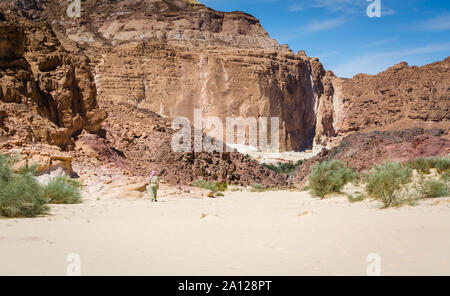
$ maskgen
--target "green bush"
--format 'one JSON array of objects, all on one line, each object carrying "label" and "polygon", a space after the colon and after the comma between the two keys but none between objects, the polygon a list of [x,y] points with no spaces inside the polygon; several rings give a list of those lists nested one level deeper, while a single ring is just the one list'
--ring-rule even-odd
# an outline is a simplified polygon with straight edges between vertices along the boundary
[{"label": "green bush", "polygon": [[441,174],[445,173],[450,171],[450,157],[437,157],[435,160],[435,167],[438,173]]},{"label": "green bush", "polygon": [[421,199],[422,198],[435,198],[444,196],[448,195],[448,190],[447,185],[443,183],[436,180],[431,180],[427,179],[424,175],[421,174],[415,184],[415,187]]},{"label": "green bush", "polygon": [[365,198],[364,194],[358,192],[358,193],[355,194],[357,195],[347,194],[348,201],[352,203],[361,202],[364,200],[365,200]]},{"label": "green bush", "polygon": [[0,216],[7,217],[33,217],[45,214],[49,211],[48,202],[55,203],[77,203],[81,202],[81,195],[79,190],[82,185],[77,181],[64,176],[59,176],[50,181],[46,186],[40,185],[36,178],[36,166],[25,166],[19,169],[18,173],[12,172],[12,167],[17,160],[5,155],[0,154]]},{"label": "green bush", "polygon": [[428,174],[430,173],[430,169],[436,169],[439,174],[441,174],[445,172],[450,170],[450,159],[449,157],[445,157],[435,156],[437,157],[419,158],[415,159],[412,163],[412,168],[417,170],[417,171],[421,173]]},{"label": "green bush", "polygon": [[411,200],[402,198],[401,194],[403,189],[405,189],[405,185],[411,181],[412,175],[412,169],[409,167],[396,162],[386,162],[381,165],[374,165],[369,173],[364,175],[363,179],[366,184],[366,190],[369,196],[374,199],[382,201],[385,208],[392,206],[398,206],[405,202],[410,202]]},{"label": "green bush", "polygon": [[278,173],[282,173],[289,174],[294,172],[298,167],[302,165],[304,161],[303,160],[299,160],[294,164],[293,162],[283,163],[279,162],[275,165],[276,164],[265,164],[267,163],[262,164],[262,166],[267,168]]},{"label": "green bush", "polygon": [[447,183],[450,183],[450,171],[445,171],[447,172],[443,172],[440,178],[443,181]]},{"label": "green bush", "polygon": [[228,190],[228,184],[224,182],[218,182],[217,181],[216,186],[217,191],[223,192]]},{"label": "green bush", "polygon": [[30,168],[26,167],[22,168],[18,174],[12,172],[12,166],[15,162],[15,160],[5,155],[0,154],[0,216],[9,217],[33,217],[47,213],[48,209],[47,204],[47,200],[44,196],[42,186],[36,181],[34,167]]},{"label": "green bush", "polygon": [[74,204],[81,203],[82,200],[80,192],[81,184],[77,181],[66,176],[58,176],[54,178],[44,187],[43,192],[44,197],[52,204]]},{"label": "green bush", "polygon": [[430,173],[430,169],[432,168],[432,160],[430,159],[420,158],[416,158],[412,163],[412,168],[416,170],[421,173],[428,174]]},{"label": "green bush", "polygon": [[266,189],[264,185],[256,183],[257,184],[253,184],[252,186],[252,190],[250,191],[255,192],[262,192],[266,191]]},{"label": "green bush", "polygon": [[224,182],[220,182],[212,183],[202,180],[198,180],[197,182],[194,182],[190,185],[193,187],[197,187],[209,190],[215,192],[223,191],[227,191],[228,187],[228,184]]},{"label": "green bush", "polygon": [[338,160],[333,160],[331,161],[325,161],[321,163],[317,163],[313,166],[312,171],[309,176],[308,185],[313,195],[319,197],[324,198],[327,194],[340,192],[344,185],[357,179],[358,179],[358,174],[352,169],[347,167],[342,161]]}]

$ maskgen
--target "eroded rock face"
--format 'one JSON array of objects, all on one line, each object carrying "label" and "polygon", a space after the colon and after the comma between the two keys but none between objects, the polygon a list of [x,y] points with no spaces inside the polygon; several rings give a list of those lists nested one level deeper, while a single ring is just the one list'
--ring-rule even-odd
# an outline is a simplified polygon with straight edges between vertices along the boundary
[{"label": "eroded rock face", "polygon": [[333,146],[339,143],[342,138],[356,131],[391,130],[413,127],[431,128],[435,127],[447,129],[450,125],[450,57],[442,61],[420,67],[415,66],[411,67],[404,63],[396,65],[377,75],[370,75],[360,74],[350,79],[340,79],[328,72],[322,79],[323,88],[318,102],[315,144]]},{"label": "eroded rock face", "polygon": [[148,176],[153,169],[169,184],[189,185],[193,182],[200,179],[213,182],[219,181],[246,186],[251,186],[255,184],[263,184],[267,186],[283,188],[289,187],[290,183],[287,175],[278,174],[263,167],[255,161],[237,152],[212,153],[174,152],[171,146],[172,137],[175,132],[171,127],[171,121],[160,116],[153,112],[124,104],[117,104],[113,101],[104,103],[108,104],[109,115],[104,125],[105,139],[95,136],[81,135],[78,141],[92,149],[103,163],[113,163],[117,166],[125,168],[132,175]]},{"label": "eroded rock face", "polygon": [[342,160],[351,167],[358,171],[363,171],[369,169],[374,164],[380,164],[387,160],[391,161],[406,162],[419,157],[442,156],[448,155],[450,144],[450,130],[447,126],[447,130],[437,129],[433,129],[425,130],[421,128],[415,128],[390,131],[373,131],[368,133],[356,132],[346,137],[335,147],[329,150],[324,148],[317,156],[306,161],[296,173],[294,184],[299,187],[303,187],[306,183],[313,166],[316,162],[320,162],[334,160]]},{"label": "eroded rock face", "polygon": [[118,46],[104,56],[96,68],[96,82],[100,97],[112,99],[117,102],[124,102],[156,112],[163,116],[172,118],[182,116],[194,121],[194,109],[202,109],[204,118],[218,116],[225,126],[226,117],[268,117],[280,117],[280,133],[281,149],[298,150],[311,147],[315,121],[313,92],[308,61],[290,52],[280,52],[261,49],[257,50],[233,49],[220,47],[194,48],[183,46],[166,45],[152,42],[143,42]]},{"label": "eroded rock face", "polygon": [[81,56],[75,57],[64,50],[50,27],[43,23],[37,23],[10,13],[0,12],[0,70],[0,132],[2,136],[19,138],[26,142],[42,142],[63,147],[70,143],[71,137],[83,129],[96,133],[100,128],[100,124],[106,117],[106,111],[98,109],[96,98],[96,88],[87,61]]},{"label": "eroded rock face", "polygon": [[[352,140],[361,142],[360,152],[367,146],[369,153],[375,153],[393,141],[383,140],[375,142],[362,136],[376,130],[387,132],[411,127],[442,128],[445,132],[449,127],[449,59],[422,67],[410,67],[403,63],[395,66],[377,75],[358,75],[351,79],[342,79],[325,70],[318,59],[307,57],[303,51],[295,54],[269,37],[256,18],[241,12],[224,13],[215,11],[193,1],[175,0],[89,0],[81,2],[81,18],[70,19],[66,14],[67,6],[56,0],[3,0],[0,7],[16,9],[30,18],[51,23],[58,39],[49,27],[24,22],[23,29],[10,20],[0,21],[4,25],[0,35],[1,90],[0,135],[24,135],[29,139],[64,146],[83,129],[97,131],[105,114],[96,108],[96,92],[101,106],[114,116],[105,122],[103,136],[81,136],[77,144],[81,151],[130,170],[132,174],[146,175],[154,168],[170,183],[187,184],[196,179],[221,180],[246,185],[258,183],[274,186],[289,185],[285,175],[276,176],[237,153],[215,154],[195,153],[175,154],[170,147],[170,117],[183,116],[192,120],[194,108],[202,108],[204,117],[217,116],[223,120],[227,117],[280,117],[281,149],[292,150],[338,146],[341,141],[349,147]],[[418,141],[427,152],[430,145],[449,145],[434,136],[425,139],[394,133],[385,137],[401,139],[399,150]],[[358,159],[363,167],[372,163],[369,155],[362,154]],[[390,156],[381,152],[377,161]],[[346,155],[355,155],[354,150],[348,149]],[[344,138],[355,133],[355,138]]]},{"label": "eroded rock face", "polygon": [[315,118],[314,107],[314,93],[309,60],[304,53],[295,54],[269,37],[256,18],[242,12],[231,12],[227,13],[215,11],[193,1],[175,0],[116,1],[96,0],[81,2],[81,18],[71,19],[66,16],[66,7],[55,0],[34,0],[43,9],[38,13],[30,9],[36,16],[50,20],[54,28],[68,38],[63,38],[67,48],[74,45],[69,40],[74,42],[91,57],[99,99],[108,99],[148,109],[166,117],[185,116],[193,122],[194,108],[202,109],[204,117],[217,116],[225,123],[225,117],[268,117],[278,117],[280,121],[280,149],[295,150],[311,148],[314,135]]}]

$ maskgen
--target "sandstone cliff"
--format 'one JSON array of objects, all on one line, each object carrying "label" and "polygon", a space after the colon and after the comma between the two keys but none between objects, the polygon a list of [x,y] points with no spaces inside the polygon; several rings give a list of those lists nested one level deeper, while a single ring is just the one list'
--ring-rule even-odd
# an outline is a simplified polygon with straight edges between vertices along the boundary
[{"label": "sandstone cliff", "polygon": [[186,116],[193,122],[193,109],[201,108],[204,116],[218,116],[224,121],[226,117],[279,117],[281,149],[296,150],[335,146],[347,135],[356,131],[403,128],[412,126],[448,128],[449,123],[449,59],[422,67],[410,67],[403,63],[395,66],[378,75],[358,75],[351,79],[342,79],[325,70],[319,60],[307,57],[303,51],[295,54],[269,37],[256,18],[243,12],[217,12],[195,1],[175,0],[90,0],[81,2],[80,18],[67,17],[67,5],[55,0],[4,0],[0,7],[18,9],[30,18],[50,21],[64,47],[78,54],[86,54],[90,57],[99,99],[125,103],[153,111],[165,117]]},{"label": "sandstone cliff", "polygon": [[[101,149],[95,155],[131,170],[135,174],[147,174],[150,169],[157,169],[169,182],[186,184],[198,177],[210,180],[223,180],[247,185],[259,182],[276,186],[289,184],[285,176],[275,176],[239,154],[175,154],[170,149],[169,139],[173,132],[168,127],[171,118],[178,116],[188,117],[193,123],[193,109],[201,108],[204,116],[233,117],[279,117],[281,149],[298,150],[336,146],[358,140],[360,136],[346,137],[357,132],[365,134],[376,130],[391,131],[410,127],[439,128],[449,134],[450,59],[421,67],[410,67],[403,62],[377,75],[358,75],[351,79],[338,78],[330,71],[326,71],[318,59],[307,57],[304,52],[293,53],[287,46],[281,46],[267,34],[255,17],[242,12],[217,12],[195,1],[175,0],[87,0],[81,2],[81,18],[70,18],[67,14],[67,4],[56,0],[5,0],[0,3],[0,8],[17,10],[23,17],[16,17],[7,12],[0,21],[0,134],[9,137],[13,136],[32,141],[41,141],[67,148],[74,147],[71,138],[80,134],[82,129],[95,133],[102,127],[100,136],[84,135],[77,140]],[[97,107],[97,99],[101,108],[113,115],[102,124],[106,114]],[[402,139],[403,132],[387,135]],[[355,149],[345,152],[350,155],[358,155]],[[375,141],[374,147],[378,145],[384,145],[384,141]],[[405,137],[405,143],[415,138]]]},{"label": "sandstone cliff", "polygon": [[5,141],[13,138],[27,142],[43,142],[63,147],[71,143],[71,137],[78,133],[83,129],[93,132],[97,132],[106,115],[106,111],[98,109],[96,98],[96,90],[87,60],[80,56],[75,57],[64,50],[50,27],[42,23],[36,23],[12,14],[0,12],[0,133]]},{"label": "sandstone cliff", "polygon": [[[91,58],[99,99],[109,99],[147,109],[166,117],[186,116],[193,122],[193,109],[201,108],[205,117],[218,115],[224,122],[226,117],[280,117],[281,149],[298,150],[311,148],[314,135],[315,118],[314,107],[314,93],[309,60],[304,53],[294,54],[285,46],[280,46],[261,26],[258,20],[252,16],[241,12],[217,12],[202,5],[180,0],[111,1],[103,0],[83,1],[81,7],[81,18],[70,19],[66,14],[66,7],[55,0],[34,0],[30,9],[21,9],[27,14],[50,20],[54,28],[61,33],[59,37],[66,47],[88,54]],[[14,1],[8,0],[10,6],[16,5]]]},{"label": "sandstone cliff", "polygon": [[324,75],[320,83],[322,87],[319,92],[320,96],[317,107],[317,122],[315,144],[326,146],[335,146],[346,136],[356,131],[389,130],[403,129],[407,127],[436,128],[442,128],[447,131],[450,127],[450,57],[443,61],[434,63],[422,67],[410,66],[406,63],[400,63],[376,75],[359,74],[351,79],[336,78],[330,71]]}]

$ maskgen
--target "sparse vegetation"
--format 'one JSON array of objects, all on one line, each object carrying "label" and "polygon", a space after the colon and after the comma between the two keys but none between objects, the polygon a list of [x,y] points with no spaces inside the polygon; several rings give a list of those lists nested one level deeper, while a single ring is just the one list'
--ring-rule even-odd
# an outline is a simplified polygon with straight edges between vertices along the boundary
[{"label": "sparse vegetation", "polygon": [[363,179],[366,184],[366,190],[370,198],[382,201],[385,208],[393,206],[400,206],[407,203],[412,204],[413,200],[404,196],[405,185],[411,181],[412,175],[412,169],[409,167],[396,162],[386,162],[381,165],[374,165],[369,173],[365,174]]},{"label": "sparse vegetation", "polygon": [[417,158],[412,162],[412,166],[411,167],[416,170],[420,173],[426,174],[430,174],[431,170],[432,169],[436,169],[436,170],[438,174],[442,174],[450,170],[450,157],[441,157],[437,156],[435,157],[421,158]]},{"label": "sparse vegetation", "polygon": [[199,180],[196,182],[191,183],[192,188],[193,187],[197,187],[212,191],[213,192],[220,192],[227,191],[228,189],[228,184],[224,182],[219,182],[213,183],[202,180]]},{"label": "sparse vegetation", "polygon": [[440,177],[441,180],[447,183],[450,183],[450,171],[446,171],[445,173],[444,171]]},{"label": "sparse vegetation", "polygon": [[33,167],[29,168],[25,167],[18,173],[13,173],[12,168],[16,160],[0,153],[0,216],[9,217],[33,217],[44,214],[48,211],[47,203],[47,199],[43,196],[42,187],[36,180],[34,175],[35,171]]},{"label": "sparse vegetation", "polygon": [[355,193],[355,195],[351,194],[347,194],[347,198],[351,203],[362,202],[364,199],[365,201],[365,195],[359,192]]},{"label": "sparse vegetation", "polygon": [[302,165],[304,161],[302,160],[300,160],[295,163],[291,162],[285,163],[279,162],[275,165],[276,164],[265,164],[267,163],[262,164],[262,166],[267,168],[278,173],[282,173],[289,174],[294,172],[298,167]]},{"label": "sparse vegetation", "polygon": [[437,180],[433,180],[429,178],[428,178],[422,174],[420,174],[417,181],[415,183],[415,187],[419,195],[419,197],[423,199],[428,198],[435,198],[442,197],[448,195],[448,190],[446,184],[443,183]]},{"label": "sparse vegetation", "polygon": [[48,199],[49,203],[58,204],[72,204],[81,203],[81,195],[79,190],[82,186],[80,182],[77,181],[66,176],[58,176],[54,178],[44,187],[43,192],[44,197]]},{"label": "sparse vegetation", "polygon": [[334,193],[339,193],[344,185],[357,179],[358,179],[358,174],[352,169],[347,167],[342,161],[336,160],[330,161],[325,161],[321,163],[317,163],[313,166],[312,171],[309,176],[308,186],[314,196],[324,198],[327,194]]},{"label": "sparse vegetation", "polygon": [[267,190],[265,186],[261,184],[256,183],[258,184],[253,184],[252,186],[252,190],[250,191],[255,192],[263,192]]},{"label": "sparse vegetation", "polygon": [[429,174],[430,172],[431,167],[432,163],[431,158],[428,162],[426,158],[416,158],[412,163],[412,168],[416,170],[421,173],[425,174]]},{"label": "sparse vegetation", "polygon": [[436,158],[435,159],[435,167],[438,174],[450,173],[450,157],[438,157]]},{"label": "sparse vegetation", "polygon": [[68,203],[81,202],[81,196],[79,191],[81,184],[76,181],[64,176],[57,177],[45,186],[39,184],[36,178],[36,166],[29,166],[27,165],[20,169],[18,173],[14,173],[12,169],[17,160],[6,155],[0,154],[0,216],[7,217],[34,217],[48,213],[48,202],[61,203]]}]

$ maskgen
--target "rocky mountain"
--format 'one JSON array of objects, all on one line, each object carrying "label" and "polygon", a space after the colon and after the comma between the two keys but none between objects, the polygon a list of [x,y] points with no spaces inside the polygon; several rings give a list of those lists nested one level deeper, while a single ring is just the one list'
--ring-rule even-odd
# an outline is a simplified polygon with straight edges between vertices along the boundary
[{"label": "rocky mountain", "polygon": [[[167,127],[172,117],[183,116],[193,121],[193,109],[202,109],[204,117],[216,116],[225,121],[225,117],[278,117],[280,121],[280,142],[282,150],[320,149],[337,147],[355,132],[390,131],[417,127],[442,130],[439,138],[449,134],[450,59],[421,67],[411,67],[404,63],[396,65],[377,75],[360,74],[350,79],[343,79],[326,70],[317,58],[310,58],[303,52],[294,53],[271,38],[254,16],[241,12],[217,12],[193,0],[81,0],[79,18],[73,6],[77,1],[62,3],[58,0],[2,0],[0,7],[3,12],[0,21],[0,132],[4,137],[15,136],[30,141],[45,142],[70,150],[82,142],[97,149],[100,156],[119,165],[127,166],[133,173],[144,174],[155,167],[174,183],[189,183],[194,176],[231,181],[241,180],[242,184],[265,182],[274,186],[287,183],[285,176],[276,177],[239,154],[208,155],[204,154],[172,154],[167,138],[174,132]],[[92,134],[80,136],[82,129]]]},{"label": "rocky mountain", "polygon": [[[226,117],[280,117],[281,149],[298,150],[311,148],[314,135],[315,118],[314,107],[315,102],[309,59],[303,52],[293,54],[287,46],[281,46],[267,34],[256,18],[241,12],[220,13],[201,5],[182,0],[156,0],[134,1],[91,0],[81,2],[81,18],[69,18],[66,13],[67,6],[55,0],[35,0],[30,9],[25,9],[25,14],[49,20],[56,31],[60,32],[61,42],[76,52],[81,51],[90,56],[99,98],[105,98],[147,109],[166,117],[185,116],[193,122],[193,109],[202,109],[204,117],[217,116],[224,121]],[[12,7],[17,1],[8,0]],[[42,7],[38,13],[35,7]]]},{"label": "rocky mountain", "polygon": [[335,146],[346,136],[357,131],[366,132],[377,130],[388,130],[403,129],[408,127],[435,128],[442,128],[447,131],[450,127],[450,57],[442,61],[420,67],[410,66],[406,63],[400,63],[376,75],[359,74],[351,79],[338,78],[329,73],[323,76],[321,83],[323,86],[317,109],[317,123],[315,139],[315,144],[325,146]]},{"label": "rocky mountain", "polygon": [[10,13],[0,12],[0,19],[0,128],[0,136],[13,136],[19,141],[42,142],[63,147],[71,144],[73,136],[83,129],[95,133],[100,129],[100,124],[106,117],[106,112],[98,108],[96,97],[96,90],[88,59],[81,55],[72,55],[63,48],[49,25],[42,23],[37,23]]},{"label": "rocky mountain", "polygon": [[324,149],[316,156],[306,161],[296,173],[293,183],[296,187],[302,188],[306,183],[313,166],[316,162],[320,162],[334,160],[342,160],[351,167],[359,172],[370,169],[373,164],[380,164],[387,160],[402,162],[407,162],[418,157],[445,156],[450,153],[450,134],[441,129],[434,128],[426,130],[418,127],[406,129],[380,131],[362,132],[356,132],[344,137],[342,141],[335,147],[328,150]]}]

